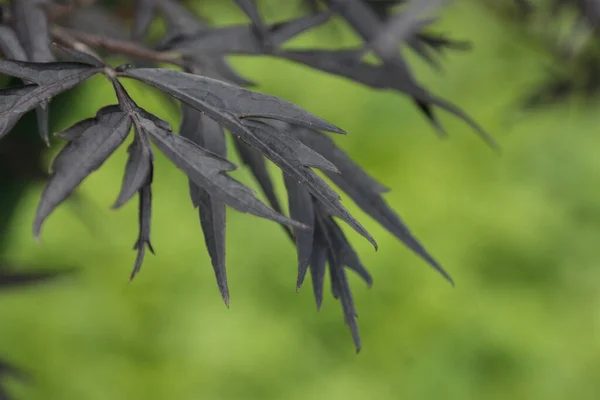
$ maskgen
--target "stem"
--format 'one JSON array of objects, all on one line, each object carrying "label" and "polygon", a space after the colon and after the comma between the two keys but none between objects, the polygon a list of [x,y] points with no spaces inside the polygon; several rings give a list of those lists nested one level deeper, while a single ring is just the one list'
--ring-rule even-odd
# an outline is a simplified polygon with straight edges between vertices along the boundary
[{"label": "stem", "polygon": [[169,52],[163,52],[152,50],[130,41],[117,40],[62,27],[54,26],[51,31],[53,37],[58,40],[72,47],[77,43],[82,43],[91,47],[99,47],[114,53],[126,55],[133,58],[137,58],[149,60],[157,62],[164,62],[183,67],[184,64],[177,53]]}]

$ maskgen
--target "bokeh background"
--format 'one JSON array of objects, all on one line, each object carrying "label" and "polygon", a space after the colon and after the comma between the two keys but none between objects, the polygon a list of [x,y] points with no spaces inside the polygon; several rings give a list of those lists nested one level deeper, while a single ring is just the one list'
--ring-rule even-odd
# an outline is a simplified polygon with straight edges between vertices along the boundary
[{"label": "bokeh background", "polygon": [[[227,260],[232,297],[230,310],[222,305],[195,211],[189,201],[186,177],[157,153],[152,240],[157,256],[148,255],[140,275],[131,284],[127,281],[136,254],[131,249],[137,234],[136,200],[117,212],[108,210],[119,192],[126,156],[125,146],[82,185],[77,204],[62,205],[48,221],[39,244],[31,236],[31,224],[42,185],[29,185],[2,237],[1,258],[16,266],[76,268],[76,273],[55,283],[0,295],[0,354],[30,374],[29,381],[7,380],[6,384],[18,399],[70,400],[165,399],[600,399],[600,137],[598,133],[600,104],[575,100],[537,111],[522,113],[514,106],[525,91],[541,79],[549,58],[517,29],[473,1],[459,1],[444,12],[437,28],[473,42],[474,51],[446,56],[443,73],[437,73],[412,56],[415,72],[433,91],[459,104],[495,136],[503,148],[501,156],[489,149],[462,122],[448,115],[441,118],[451,137],[441,141],[407,98],[393,92],[379,92],[283,61],[238,57],[232,60],[246,76],[260,83],[259,90],[283,97],[346,129],[350,135],[335,139],[360,165],[393,190],[385,197],[458,282],[454,288],[350,202],[344,202],[379,242],[379,252],[351,231],[347,233],[375,280],[371,290],[352,275],[351,282],[359,314],[364,349],[356,355],[338,303],[329,295],[317,313],[309,281],[300,293],[295,293],[296,257],[293,247],[276,224],[230,210],[228,216]],[[54,104],[55,132],[93,114],[98,107],[115,101],[109,84],[100,78],[87,82],[64,101]],[[178,115],[172,103],[152,90],[134,83],[128,85],[135,100],[178,126]],[[323,45],[354,40],[344,30],[328,27],[295,41],[294,45]],[[218,22],[243,21],[242,14],[218,2],[208,2],[204,11]],[[256,188],[248,171],[241,169],[235,176]],[[43,156],[48,163],[56,148]],[[266,14],[278,17],[275,8]]]}]

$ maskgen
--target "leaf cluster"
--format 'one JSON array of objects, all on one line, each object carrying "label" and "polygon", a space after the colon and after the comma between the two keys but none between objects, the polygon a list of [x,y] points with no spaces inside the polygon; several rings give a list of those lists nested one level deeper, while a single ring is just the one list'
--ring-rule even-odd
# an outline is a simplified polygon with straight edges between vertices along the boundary
[{"label": "leaf cluster", "polygon": [[[303,16],[267,24],[253,0],[233,1],[247,15],[249,23],[214,27],[175,0],[137,0],[129,32],[116,14],[91,1],[74,1],[65,5],[47,0],[14,0],[4,11],[4,22],[0,25],[1,73],[22,80],[22,85],[0,89],[0,138],[6,135],[27,112],[35,111],[42,140],[49,143],[47,116],[53,98],[96,75],[103,75],[114,89],[118,102],[99,109],[94,117],[82,120],[55,136],[67,142],[50,165],[50,172],[35,215],[33,234],[39,238],[44,221],[89,175],[101,167],[107,158],[130,139],[121,188],[113,207],[118,208],[137,196],[139,233],[133,246],[137,253],[131,279],[140,271],[146,251],[154,252],[151,240],[152,191],[155,150],[160,152],[188,177],[191,203],[197,210],[220,293],[228,306],[229,300],[225,258],[226,207],[280,223],[297,248],[298,260],[297,290],[310,270],[317,306],[321,307],[325,273],[329,271],[332,295],[339,299],[358,352],[360,345],[355,309],[346,273],[351,269],[369,285],[373,282],[338,222],[343,222],[377,247],[375,240],[344,206],[340,194],[321,177],[320,172],[369,215],[452,283],[451,279],[382,197],[389,190],[357,165],[335,143],[330,134],[346,134],[340,128],[283,99],[247,89],[254,84],[240,75],[226,60],[232,54],[279,57],[380,90],[393,90],[409,96],[440,135],[445,133],[435,109],[445,110],[462,119],[490,145],[495,146],[493,139],[457,106],[431,93],[415,79],[401,49],[406,47],[439,69],[439,55],[446,49],[465,49],[469,46],[428,29],[435,20],[422,18],[422,14],[444,3],[440,1],[304,0],[307,11]],[[289,40],[329,22],[333,16],[340,16],[363,40],[363,45],[353,48],[313,49],[284,47]],[[123,87],[122,80],[136,80],[160,90],[180,102],[181,124],[177,129],[140,106]],[[258,199],[254,191],[228,174],[238,167],[227,159],[226,133],[232,136],[235,148],[245,166],[250,169],[270,205]],[[284,176],[290,214],[285,216],[269,172],[267,160],[278,166]],[[160,40],[151,40],[148,33],[152,23],[161,18],[168,28]],[[125,54],[132,63],[114,67],[107,63],[102,55]],[[178,66],[180,70],[163,68],[166,62]]]}]

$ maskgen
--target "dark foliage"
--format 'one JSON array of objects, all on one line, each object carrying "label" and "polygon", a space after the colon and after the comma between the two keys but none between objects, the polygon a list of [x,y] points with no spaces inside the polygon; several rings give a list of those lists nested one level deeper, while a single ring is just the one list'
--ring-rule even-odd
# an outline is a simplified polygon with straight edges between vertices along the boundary
[{"label": "dark foliage", "polygon": [[[360,347],[355,310],[345,269],[355,271],[369,286],[373,282],[337,221],[342,221],[377,247],[371,235],[345,208],[338,193],[315,171],[320,170],[357,205],[452,283],[451,279],[381,196],[389,190],[371,177],[338,148],[329,133],[344,134],[342,129],[284,100],[244,88],[253,85],[227,64],[226,56],[234,54],[280,57],[377,89],[393,90],[409,96],[438,133],[446,134],[437,117],[437,109],[445,110],[462,119],[491,146],[497,146],[491,137],[458,107],[432,93],[415,80],[400,48],[405,46],[439,69],[437,54],[449,49],[467,49],[468,44],[431,31],[423,13],[445,2],[438,0],[389,1],[345,0],[305,0],[306,14],[297,18],[268,24],[252,0],[233,1],[248,17],[249,23],[229,26],[210,26],[176,0],[137,0],[131,18],[88,0],[53,2],[49,0],[15,0],[3,9],[0,31],[0,48],[5,57],[0,62],[0,73],[22,80],[22,84],[0,89],[0,136],[6,144],[16,123],[30,111],[36,112],[39,135],[48,144],[48,107],[53,98],[95,75],[104,75],[114,88],[119,103],[101,108],[94,117],[80,121],[56,136],[67,143],[53,161],[35,217],[33,233],[38,238],[44,221],[77,187],[132,135],[120,193],[113,207],[117,209],[137,195],[139,204],[139,234],[134,245],[137,254],[131,279],[139,272],[146,250],[153,252],[151,241],[152,185],[155,147],[188,177],[191,202],[197,210],[221,295],[228,306],[229,298],[225,262],[226,206],[280,223],[296,245],[298,255],[298,291],[310,269],[317,306],[322,306],[324,276],[328,266],[333,296],[340,301],[358,351]],[[333,15],[341,16],[364,41],[356,48],[313,49],[281,47],[291,39],[328,22]],[[133,79],[154,87],[180,102],[182,121],[177,134],[168,123],[141,108],[120,83],[124,79]],[[251,170],[271,207],[260,201],[251,190],[227,174],[238,167],[227,160],[226,132],[232,135],[242,162]],[[267,158],[282,170],[288,195],[290,216],[284,216],[266,165]],[[167,33],[157,41],[148,35],[153,21],[159,17],[166,21]],[[104,55],[125,54],[132,63],[115,67],[104,62]],[[182,71],[158,67],[160,62],[182,67]],[[36,280],[45,276],[13,277],[6,280]],[[368,61],[367,55],[375,56],[376,62]]]}]

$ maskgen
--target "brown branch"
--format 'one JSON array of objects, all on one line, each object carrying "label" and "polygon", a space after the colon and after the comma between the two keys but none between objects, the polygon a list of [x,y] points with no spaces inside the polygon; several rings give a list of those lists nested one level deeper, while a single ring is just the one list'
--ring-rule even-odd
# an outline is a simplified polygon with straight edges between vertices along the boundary
[{"label": "brown branch", "polygon": [[102,48],[111,52],[128,56],[133,58],[137,58],[149,60],[157,62],[164,62],[183,67],[184,65],[178,54],[171,52],[162,52],[149,49],[134,42],[114,39],[104,37],[58,26],[53,26],[51,32],[53,37],[57,40],[74,48],[78,43],[97,48]]}]

